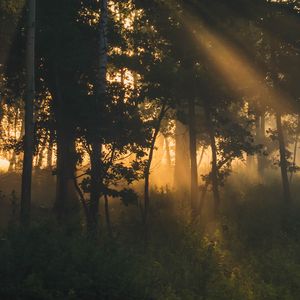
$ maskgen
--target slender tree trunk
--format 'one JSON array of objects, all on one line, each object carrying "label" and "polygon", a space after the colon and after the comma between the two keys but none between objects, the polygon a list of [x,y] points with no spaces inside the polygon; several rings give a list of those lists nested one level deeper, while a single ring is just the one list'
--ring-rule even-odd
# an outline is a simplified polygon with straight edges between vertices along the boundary
[{"label": "slender tree trunk", "polygon": [[174,184],[175,189],[181,193],[188,189],[190,181],[190,175],[189,168],[190,170],[189,144],[188,131],[187,127],[180,122],[181,121],[176,120],[175,139],[175,155],[174,178]]},{"label": "slender tree trunk", "polygon": [[[264,112],[257,116],[258,120],[256,128],[256,135],[257,139],[256,143],[264,145],[265,143],[265,114]],[[265,169],[266,167],[266,158],[264,154],[258,154],[257,157],[258,168],[258,172],[263,179]]]},{"label": "slender tree trunk", "polygon": [[212,190],[213,192],[214,204],[215,214],[217,214],[219,209],[220,203],[219,185],[218,172],[219,174],[217,155],[217,150],[214,127],[211,120],[212,117],[209,108],[206,108],[206,116],[207,128],[209,136],[211,151],[212,155],[212,159],[211,166],[212,164],[211,175]]},{"label": "slender tree trunk", "polygon": [[[295,137],[294,149],[293,154],[293,167],[296,167],[297,155],[298,144],[299,138],[300,121],[300,118],[298,114],[297,121],[297,127]],[[290,183],[292,183],[293,175],[295,172],[292,171],[290,175]]]},{"label": "slender tree trunk", "polygon": [[30,221],[31,195],[32,166],[34,143],[34,126],[33,121],[35,90],[35,31],[36,9],[36,0],[28,0],[28,16],[27,39],[26,78],[27,83],[25,105],[25,127],[24,150],[21,195],[21,224],[25,226],[29,225]]},{"label": "slender tree trunk", "polygon": [[276,115],[276,121],[278,137],[279,148],[280,156],[280,165],[282,181],[284,199],[286,203],[290,203],[291,202],[291,198],[290,189],[287,171],[287,165],[286,152],[285,143],[282,125],[281,114],[277,112]]},{"label": "slender tree trunk", "polygon": [[[88,234],[95,238],[97,237],[99,216],[99,202],[102,182],[101,175],[102,146],[98,134],[97,128],[94,128],[95,132],[93,135],[91,145],[92,150],[90,155],[91,171],[91,179],[89,211]],[[100,0],[99,5],[100,20],[98,25],[99,35],[99,72],[97,75],[96,102],[95,109],[101,116],[101,102],[105,103],[107,84],[107,76],[108,50],[107,35],[108,13],[108,0]]]},{"label": "slender tree trunk", "polygon": [[52,170],[53,152],[53,143],[54,141],[53,132],[54,131],[50,130],[49,137],[47,153],[47,168],[50,170]]},{"label": "slender tree trunk", "polygon": [[[16,170],[16,152],[17,151],[13,150],[12,156],[10,160],[9,168],[9,172],[17,171]],[[17,140],[17,131],[19,115],[19,111],[17,108],[16,111],[14,118],[14,136],[16,142]]]},{"label": "slender tree trunk", "polygon": [[[11,172],[16,171],[16,162],[17,158],[16,156],[16,152],[13,148],[12,152],[12,156],[10,160],[9,167],[8,171]],[[17,130],[19,115],[19,109],[17,108],[15,113],[13,126],[14,132],[14,138],[16,142],[17,140]]]},{"label": "slender tree trunk", "polygon": [[166,113],[166,106],[164,103],[158,117],[157,123],[154,129],[154,131],[151,142],[147,164],[145,168],[144,175],[145,179],[144,180],[144,203],[143,218],[143,222],[145,226],[146,229],[147,227],[148,216],[149,212],[150,202],[149,187],[150,187],[149,183],[150,175],[150,171],[154,153],[155,148],[155,144],[161,125],[161,123]]},{"label": "slender tree trunk", "polygon": [[37,166],[40,170],[41,169],[43,164],[44,154],[46,148],[47,140],[45,137],[44,139],[39,152],[37,156],[38,158],[37,162]]},{"label": "slender tree trunk", "polygon": [[101,191],[101,152],[100,143],[96,141],[92,145],[92,151],[90,159],[91,163],[91,180],[89,208],[88,231],[88,233],[94,237],[96,237],[98,232],[99,214],[99,202]]},{"label": "slender tree trunk", "polygon": [[88,205],[83,192],[82,191],[77,181],[77,179],[75,176],[73,181],[75,189],[79,197],[83,207],[86,219],[86,222],[88,225],[89,211]]},{"label": "slender tree trunk", "polygon": [[109,236],[112,237],[112,230],[110,218],[109,206],[109,202],[108,197],[105,193],[104,195],[105,203],[105,214],[106,224]]},{"label": "slender tree trunk", "polygon": [[108,1],[106,0],[100,0],[100,15],[101,15],[99,23],[99,48],[100,52],[99,61],[99,65],[100,69],[99,74],[98,91],[98,95],[105,95],[106,93],[107,79],[107,71],[108,55],[107,50],[108,52],[107,30],[108,20]]},{"label": "slender tree trunk", "polygon": [[212,188],[214,200],[215,212],[218,212],[220,203],[219,186],[217,160],[217,149],[216,145],[215,136],[213,130],[210,128],[209,132],[211,148],[212,156],[212,168],[211,172],[212,180]]},{"label": "slender tree trunk", "polygon": [[202,189],[200,198],[199,209],[199,214],[201,215],[203,209],[206,196],[207,192],[210,182],[208,179],[205,183],[205,184]]},{"label": "slender tree trunk", "polygon": [[198,170],[200,168],[204,155],[206,146],[205,148],[205,146],[202,146],[202,148],[199,160],[197,164]]},{"label": "slender tree trunk", "polygon": [[[246,161],[247,169],[252,170],[254,169],[254,155],[250,154],[247,154]],[[248,116],[249,120],[253,120],[253,109],[250,103],[248,103]],[[255,128],[252,128],[255,126],[251,126],[251,134],[255,134]]]},{"label": "slender tree trunk", "polygon": [[189,100],[189,125],[190,157],[190,169],[191,173],[190,192],[190,200],[192,213],[195,215],[196,214],[198,199],[198,180],[197,159],[197,138],[196,134],[195,113],[195,100],[192,96]]}]

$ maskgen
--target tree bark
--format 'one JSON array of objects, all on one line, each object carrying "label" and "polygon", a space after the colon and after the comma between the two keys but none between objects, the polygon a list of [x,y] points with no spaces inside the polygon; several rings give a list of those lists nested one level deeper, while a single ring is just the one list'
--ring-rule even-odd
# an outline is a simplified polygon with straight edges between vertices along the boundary
[{"label": "tree bark", "polygon": [[[101,191],[101,186],[102,182],[101,175],[102,146],[97,128],[94,128],[94,133],[92,135],[90,161],[91,167],[91,185],[89,209],[88,228],[88,234],[92,236],[92,238],[96,238],[98,232],[99,206],[99,202]],[[101,0],[99,3],[99,11],[100,17],[98,26],[99,34],[99,72],[97,76],[96,98],[95,107],[96,111],[101,115],[101,107],[100,103],[104,101],[106,97],[107,81],[108,46],[107,39],[108,10],[108,0]]]},{"label": "tree bark", "polygon": [[95,141],[92,145],[92,149],[90,158],[91,166],[91,174],[90,197],[89,205],[88,228],[88,233],[94,237],[98,234],[99,208],[99,202],[101,191],[101,151],[101,147],[99,142]]},{"label": "tree bark", "polygon": [[54,205],[54,211],[56,214],[59,221],[61,221],[70,215],[76,208],[78,198],[74,186],[74,181],[76,170],[76,156],[75,141],[73,129],[66,125],[64,126],[59,125],[57,128],[57,167],[56,174],[57,172],[56,191],[56,197]]},{"label": "tree bark", "polygon": [[[296,130],[295,139],[293,155],[293,167],[296,167],[297,155],[298,144],[299,138],[300,121],[300,118],[298,114],[297,121],[297,126]],[[292,171],[290,175],[290,183],[292,183],[294,173],[296,172]]]},{"label": "tree bark", "polygon": [[45,148],[46,150],[47,141],[46,137],[45,137],[42,144],[38,154],[37,155],[38,159],[37,160],[37,166],[40,170],[41,169],[43,165],[44,156]]},{"label": "tree bark", "polygon": [[[256,123],[256,143],[264,145],[265,143],[265,114],[264,112],[262,113],[256,117],[258,119]],[[257,157],[257,163],[258,171],[259,175],[263,178],[265,169],[266,167],[266,158],[264,154],[258,154]]]},{"label": "tree bark", "polygon": [[[17,130],[19,115],[19,111],[18,107],[15,111],[14,120],[13,126],[14,134],[15,141],[17,141]],[[16,152],[13,148],[12,156],[10,160],[9,169],[8,171],[11,172],[16,171]]]},{"label": "tree bark", "polygon": [[108,18],[108,1],[106,0],[100,0],[100,11],[99,32],[99,54],[100,52],[99,59],[99,74],[98,91],[98,95],[105,95],[106,93],[107,81],[106,76],[107,78],[108,50],[107,32]]},{"label": "tree bark", "polygon": [[196,214],[198,199],[198,180],[197,157],[197,138],[196,133],[195,110],[195,100],[192,96],[189,99],[189,133],[190,165],[191,178],[190,187],[190,201],[192,214]]},{"label": "tree bark", "polygon": [[54,141],[53,132],[54,131],[50,130],[49,135],[48,147],[47,152],[47,168],[50,170],[52,170],[53,151],[53,143]]},{"label": "tree bark", "polygon": [[220,204],[219,185],[218,175],[217,158],[217,149],[216,145],[215,136],[212,130],[211,129],[209,134],[210,136],[210,140],[212,156],[212,169],[211,173],[212,179],[212,188],[214,200],[215,212],[218,212]]},{"label": "tree bark", "polygon": [[217,150],[215,134],[214,125],[213,125],[211,120],[212,116],[209,107],[206,107],[206,118],[207,128],[209,136],[212,158],[211,164],[212,166],[211,173],[212,193],[213,191],[214,205],[215,215],[218,213],[220,204],[219,183],[219,174],[217,154]]},{"label": "tree bark", "polygon": [[159,115],[157,121],[152,138],[150,147],[148,160],[145,168],[144,175],[145,179],[144,180],[144,203],[143,218],[143,222],[145,226],[146,229],[147,227],[147,223],[149,211],[150,204],[149,185],[150,173],[151,165],[153,158],[155,148],[155,144],[161,125],[161,123],[166,113],[166,104],[163,104]]},{"label": "tree bark", "polygon": [[104,195],[105,203],[105,214],[106,224],[109,236],[112,237],[112,230],[110,218],[109,206],[109,202],[108,197],[105,193]]},{"label": "tree bark", "polygon": [[26,60],[26,80],[27,84],[26,88],[25,111],[25,127],[24,150],[21,195],[21,224],[25,226],[29,225],[30,221],[31,197],[32,169],[34,142],[34,129],[33,118],[34,110],[35,88],[35,36],[36,4],[36,0],[28,0],[28,18]]},{"label": "tree bark", "polygon": [[59,64],[53,63],[52,73],[48,83],[53,102],[53,106],[55,118],[56,140],[57,147],[56,148],[56,195],[54,203],[53,210],[59,222],[65,221],[64,222],[71,220],[71,217],[76,219],[75,211],[78,210],[78,198],[76,190],[74,186],[74,181],[76,170],[77,157],[75,145],[75,133],[73,121],[68,117],[68,104],[70,101],[67,91],[63,90],[64,84],[61,72],[59,69]]},{"label": "tree bark", "polygon": [[287,165],[286,152],[285,143],[282,125],[281,114],[277,112],[276,115],[276,121],[278,137],[279,148],[280,156],[280,165],[282,181],[284,199],[286,203],[290,203],[291,201],[291,196],[289,183],[287,171]]},{"label": "tree bark", "polygon": [[189,145],[188,130],[186,126],[182,124],[179,120],[176,120],[175,139],[175,155],[174,178],[174,187],[177,191],[182,192],[188,189],[190,181],[190,174],[189,169],[190,164],[189,151]]},{"label": "tree bark", "polygon": [[201,166],[202,162],[206,148],[205,146],[202,146],[202,148],[199,160],[197,164],[198,170]]}]

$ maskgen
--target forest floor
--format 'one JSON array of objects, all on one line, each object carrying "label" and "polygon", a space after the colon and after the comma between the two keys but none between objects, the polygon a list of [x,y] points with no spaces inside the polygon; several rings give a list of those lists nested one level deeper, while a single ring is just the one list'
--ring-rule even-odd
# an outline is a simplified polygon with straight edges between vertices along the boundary
[{"label": "forest floor", "polygon": [[[46,218],[44,214],[35,220],[28,231],[20,228],[11,220],[7,229],[3,229],[0,238],[0,299],[50,299],[64,299],[157,300],[298,300],[300,293],[300,207],[297,198],[289,209],[282,203],[280,184],[273,182],[269,184],[254,184],[248,187],[231,182],[222,192],[223,205],[218,220],[212,221],[206,212],[197,220],[191,222],[185,199],[178,201],[172,192],[152,191],[152,201],[148,240],[145,242],[139,211],[135,206],[127,207],[114,203],[111,208],[113,239],[106,233],[105,222],[101,225],[101,238],[97,241],[88,241],[81,227],[73,225],[60,226],[51,216]],[[297,188],[300,184],[295,181],[293,194],[298,195]]]}]

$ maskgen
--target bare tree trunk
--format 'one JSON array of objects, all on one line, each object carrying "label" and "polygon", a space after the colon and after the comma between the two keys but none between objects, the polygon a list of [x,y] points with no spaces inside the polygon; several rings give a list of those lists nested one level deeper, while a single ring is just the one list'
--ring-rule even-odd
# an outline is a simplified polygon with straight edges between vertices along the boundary
[{"label": "bare tree trunk", "polygon": [[199,209],[199,214],[201,215],[204,205],[205,199],[207,192],[210,182],[208,179],[205,183],[205,184],[202,189],[200,198]]},{"label": "bare tree trunk", "polygon": [[98,95],[105,95],[106,93],[107,79],[106,81],[107,74],[108,52],[107,54],[108,48],[107,34],[108,16],[108,1],[106,0],[100,0],[100,15],[101,15],[99,23],[99,48],[100,52],[99,61],[99,65],[100,69],[99,74],[98,91]]},{"label": "bare tree trunk", "polygon": [[211,149],[212,156],[212,160],[211,179],[212,187],[214,202],[215,216],[218,212],[220,204],[219,183],[218,172],[219,174],[217,155],[217,150],[214,127],[211,120],[212,116],[209,107],[207,107],[205,113],[206,111],[206,118],[207,128],[209,136]]},{"label": "bare tree trunk", "polygon": [[189,143],[188,132],[187,127],[180,122],[181,121],[176,120],[175,143],[175,155],[174,178],[174,186],[176,190],[182,192],[188,188],[190,181],[190,175],[189,168],[190,164],[189,151]]},{"label": "bare tree trunk", "polygon": [[[297,155],[298,144],[299,138],[300,121],[300,118],[298,114],[297,121],[297,126],[296,130],[295,139],[293,155],[293,167],[296,167]],[[290,175],[290,183],[292,183],[293,175],[296,172],[292,171]]]},{"label": "bare tree trunk", "polygon": [[[12,172],[16,170],[16,152],[13,148],[12,156],[10,160],[9,169],[9,170],[7,171]],[[20,110],[16,109],[13,126],[14,132],[14,138],[16,142],[17,140],[17,127],[18,123],[19,111]]]},{"label": "bare tree trunk", "polygon": [[99,209],[99,201],[101,190],[100,192],[101,184],[101,152],[102,152],[100,144],[97,141],[92,144],[91,158],[90,156],[91,166],[91,180],[90,195],[89,208],[88,229],[88,233],[95,238],[98,233]]},{"label": "bare tree trunk", "polygon": [[212,187],[214,200],[215,212],[217,213],[219,209],[220,203],[219,186],[217,160],[217,150],[216,145],[215,136],[212,129],[210,128],[209,132],[211,148],[212,156],[212,169],[211,173],[212,179]]},{"label": "bare tree trunk", "polygon": [[197,164],[198,170],[200,168],[204,155],[206,147],[204,146],[202,146],[202,148],[199,160]]},{"label": "bare tree trunk", "polygon": [[[92,138],[91,146],[92,150],[90,155],[91,171],[91,186],[90,197],[89,216],[88,233],[92,238],[96,238],[98,232],[99,206],[99,201],[101,192],[100,188],[102,183],[101,174],[102,147],[98,133],[95,129],[95,133]],[[100,18],[98,26],[99,34],[99,69],[97,86],[96,105],[96,111],[100,113],[100,103],[104,101],[106,97],[107,81],[108,46],[107,39],[108,10],[108,0],[101,0],[99,3],[100,7],[99,8]]]},{"label": "bare tree trunk", "polygon": [[75,178],[77,158],[75,144],[75,139],[74,126],[70,120],[66,120],[66,108],[65,106],[69,99],[62,97],[69,97],[63,93],[63,83],[58,64],[53,65],[53,80],[49,80],[49,86],[52,98],[56,124],[56,142],[57,146],[56,151],[56,197],[54,203],[53,210],[57,218],[61,222],[68,222],[77,217],[74,211],[78,211],[78,198],[74,183],[74,178]]},{"label": "bare tree trunk", "polygon": [[63,126],[59,125],[57,129],[57,170],[56,193],[56,197],[54,205],[54,212],[56,213],[58,220],[63,221],[66,217],[71,215],[71,212],[75,210],[78,198],[74,186],[74,181],[76,170],[76,156],[75,141],[72,128],[69,128],[69,126]]},{"label": "bare tree trunk", "polygon": [[22,225],[27,226],[30,222],[31,196],[32,167],[34,143],[34,129],[33,118],[34,110],[35,88],[35,31],[36,9],[36,0],[28,0],[28,17],[27,38],[26,77],[27,85],[26,89],[25,110],[25,127],[24,150],[21,195],[21,213],[20,217]]},{"label": "bare tree trunk", "polygon": [[145,169],[144,174],[145,179],[144,180],[144,203],[143,218],[143,222],[146,229],[147,231],[147,225],[149,210],[150,203],[149,186],[150,173],[151,165],[153,158],[155,148],[155,144],[161,125],[161,123],[166,113],[166,104],[163,104],[159,115],[157,121],[152,138],[149,153],[149,155]]},{"label": "bare tree trunk", "polygon": [[53,143],[54,141],[53,132],[54,131],[50,130],[49,137],[47,153],[47,168],[50,170],[52,170],[53,152]]},{"label": "bare tree trunk", "polygon": [[[8,171],[11,172],[16,171],[17,161],[17,157],[16,152],[17,151],[13,150],[12,156],[10,160],[9,169]],[[19,115],[19,109],[17,108],[15,113],[14,120],[14,137],[15,141],[18,141],[17,131],[18,127]]]},{"label": "bare tree trunk", "polygon": [[[25,123],[24,116],[22,112],[22,110],[20,110],[20,114],[19,118],[21,119],[21,123],[20,134],[18,138],[18,142],[21,142],[24,136],[25,132]],[[20,155],[16,155],[15,153],[15,164],[14,168],[16,171],[18,166],[19,166],[21,159],[20,160]]]},{"label": "bare tree trunk", "polygon": [[51,92],[52,97],[56,124],[56,141],[57,145],[56,154],[56,194],[53,209],[59,222],[67,222],[72,221],[78,216],[74,213],[78,211],[78,196],[74,185],[74,181],[76,170],[76,160],[75,135],[71,120],[66,120],[66,109],[65,104],[67,95],[63,94],[61,76],[58,68],[59,64],[55,64],[53,71],[53,82],[50,82]]},{"label": "bare tree trunk", "polygon": [[44,139],[38,154],[37,155],[38,159],[37,162],[37,166],[40,170],[41,169],[43,165],[44,153],[46,148],[47,140],[45,137]]},{"label": "bare tree trunk", "polygon": [[286,152],[285,143],[282,125],[281,114],[277,112],[276,115],[276,121],[278,137],[279,148],[280,156],[280,165],[282,181],[284,199],[286,203],[290,203],[292,199],[291,198],[290,189],[287,171],[287,165]]},{"label": "bare tree trunk", "polygon": [[[246,159],[246,161],[247,169],[252,170],[254,169],[254,155],[250,154],[247,154]],[[252,104],[248,102],[248,116],[249,120],[253,120],[253,109],[251,105]],[[255,127],[254,129],[252,125],[251,128],[251,134],[254,134],[255,130]]]},{"label": "bare tree trunk", "polygon": [[193,215],[197,214],[196,213],[198,200],[198,180],[197,159],[197,138],[196,134],[195,113],[195,100],[192,96],[189,100],[189,125],[190,157],[190,169],[191,173],[190,192],[190,196],[191,210]]},{"label": "bare tree trunk", "polygon": [[[264,112],[257,116],[258,120],[257,124],[256,125],[256,141],[259,145],[260,144],[264,145],[265,141],[265,114]],[[263,179],[265,169],[266,167],[266,159],[264,155],[265,154],[258,154],[257,156],[258,168],[258,172]]]},{"label": "bare tree trunk", "polygon": [[105,203],[105,214],[106,224],[109,236],[112,237],[112,230],[110,218],[109,206],[109,202],[108,197],[105,193],[104,195]]}]

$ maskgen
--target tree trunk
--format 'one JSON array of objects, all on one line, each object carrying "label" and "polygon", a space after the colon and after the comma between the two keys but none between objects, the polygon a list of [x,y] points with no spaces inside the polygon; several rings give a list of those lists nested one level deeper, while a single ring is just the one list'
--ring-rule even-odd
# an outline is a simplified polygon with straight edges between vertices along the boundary
[{"label": "tree trunk", "polygon": [[202,146],[202,148],[199,160],[197,164],[198,170],[201,166],[202,162],[206,148],[205,146]]},{"label": "tree trunk", "polygon": [[[295,135],[295,139],[293,155],[293,165],[291,166],[296,167],[297,155],[298,144],[299,136],[300,122],[300,118],[298,114],[297,121],[297,126]],[[293,176],[295,172],[293,169],[290,175],[290,183],[292,183]]]},{"label": "tree trunk", "polygon": [[189,133],[190,165],[191,176],[190,189],[190,198],[191,208],[192,214],[196,214],[197,207],[198,201],[198,181],[197,158],[197,138],[196,134],[195,113],[195,99],[191,97],[189,100]]},{"label": "tree trunk", "polygon": [[66,125],[64,126],[59,125],[57,128],[57,167],[56,174],[57,172],[56,191],[56,197],[54,205],[54,212],[56,213],[58,220],[62,221],[66,217],[71,216],[71,214],[77,207],[77,202],[78,198],[74,186],[74,181],[76,170],[76,156],[75,141],[73,129]]},{"label": "tree trunk", "polygon": [[88,232],[91,236],[96,237],[98,232],[99,210],[99,200],[101,192],[100,187],[101,189],[101,152],[102,152],[100,144],[97,141],[92,144],[92,148],[90,160],[91,166],[91,173],[90,196],[89,206],[88,227]]},{"label": "tree trunk", "polygon": [[109,206],[109,202],[108,197],[105,193],[104,195],[105,203],[105,214],[106,224],[109,236],[112,237],[112,231],[110,217]]},{"label": "tree trunk", "polygon": [[188,189],[190,181],[190,175],[189,168],[190,170],[189,145],[188,130],[186,126],[181,123],[180,121],[176,120],[175,139],[175,155],[174,178],[174,187],[176,191],[181,193]]},{"label": "tree trunk", "polygon": [[[99,200],[101,192],[101,173],[102,147],[97,128],[94,128],[94,134],[92,134],[90,161],[91,167],[91,180],[88,225],[88,234],[92,236],[92,238],[96,238],[98,231]],[[95,108],[99,115],[101,114],[101,107],[100,103],[104,101],[106,97],[107,81],[108,46],[107,39],[108,10],[108,0],[101,0],[99,3],[100,7],[99,8],[100,17],[98,26],[99,34],[99,72],[97,75],[97,80]],[[95,124],[97,124],[97,120],[95,120]]]},{"label": "tree trunk", "polygon": [[107,79],[107,71],[108,55],[107,50],[108,52],[107,30],[108,20],[108,1],[106,0],[100,0],[100,15],[101,15],[99,23],[99,69],[98,94],[99,95],[106,95]]},{"label": "tree trunk", "polygon": [[[249,171],[254,169],[254,155],[250,154],[247,154],[246,159],[246,164],[247,168]],[[248,113],[248,119],[253,121],[254,115],[253,109],[250,103],[248,103],[248,110],[247,115]],[[255,134],[255,130],[254,126],[251,126],[251,130],[250,128],[251,134]],[[255,120],[256,122],[256,119]]]},{"label": "tree trunk", "polygon": [[209,108],[206,108],[206,116],[207,128],[209,136],[211,150],[212,156],[212,160],[211,164],[212,164],[211,174],[212,192],[213,190],[214,205],[215,215],[218,213],[220,204],[219,184],[218,173],[219,173],[217,157],[217,150],[214,127],[211,120],[212,116]]},{"label": "tree trunk", "polygon": [[53,132],[54,131],[50,130],[49,137],[47,153],[47,168],[50,170],[52,170],[53,152],[53,143],[54,141]]},{"label": "tree trunk", "polygon": [[285,143],[282,125],[281,114],[277,112],[276,115],[276,121],[278,137],[279,148],[280,156],[280,165],[282,181],[284,199],[286,203],[290,203],[291,202],[291,198],[290,189],[287,171],[287,165],[286,152]]},{"label": "tree trunk", "polygon": [[[265,113],[261,113],[257,118],[258,119],[256,123],[256,141],[259,145],[260,144],[264,145],[265,141]],[[264,173],[266,166],[266,158],[264,154],[263,153],[257,155],[258,171],[259,175],[263,178],[264,177]]]},{"label": "tree trunk", "polygon": [[210,140],[212,156],[212,169],[211,173],[212,179],[212,189],[213,193],[214,201],[215,212],[217,213],[219,209],[220,204],[219,185],[218,175],[217,158],[217,150],[215,138],[213,131],[214,130],[210,130],[209,136],[210,134]]},{"label": "tree trunk", "polygon": [[28,0],[28,25],[27,32],[26,77],[27,84],[26,88],[25,111],[25,127],[24,150],[21,195],[21,224],[25,226],[29,225],[30,221],[31,195],[32,169],[32,165],[34,145],[34,126],[33,122],[35,90],[35,31],[36,9],[36,0]]},{"label": "tree trunk", "polygon": [[144,184],[144,203],[143,218],[143,222],[145,226],[146,229],[147,227],[147,223],[149,211],[150,204],[149,185],[150,173],[151,165],[153,158],[155,148],[155,144],[161,125],[161,123],[166,113],[166,105],[164,104],[163,103],[160,113],[158,117],[157,123],[154,129],[154,132],[152,138],[150,147],[148,160],[145,168],[144,175],[145,179]]},{"label": "tree trunk", "polygon": [[43,165],[44,156],[45,148],[46,150],[47,141],[46,137],[45,137],[42,144],[38,154],[37,155],[38,159],[37,161],[37,165],[38,169],[41,169]]},{"label": "tree trunk", "polygon": [[[17,151],[13,150],[11,160],[10,158],[10,162],[8,172],[11,172],[16,171],[17,159],[16,152]],[[19,116],[19,108],[15,109],[14,122],[13,126],[14,132],[14,138],[16,142],[18,140],[17,131]]]},{"label": "tree trunk", "polygon": [[56,197],[54,203],[53,210],[57,218],[60,222],[65,221],[69,221],[77,217],[74,211],[78,211],[78,196],[74,185],[74,181],[76,170],[77,157],[75,145],[75,134],[74,125],[68,117],[67,107],[70,102],[67,94],[63,90],[63,82],[58,64],[53,64],[53,74],[48,83],[53,102],[53,106],[55,118],[56,140],[57,147],[56,148]]}]

